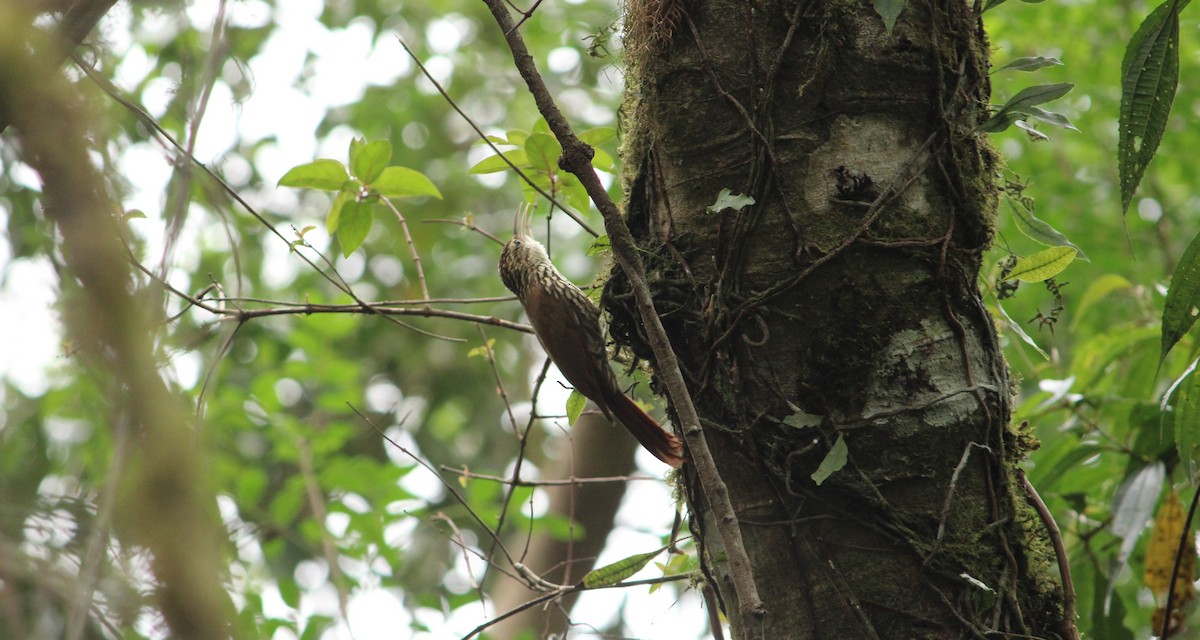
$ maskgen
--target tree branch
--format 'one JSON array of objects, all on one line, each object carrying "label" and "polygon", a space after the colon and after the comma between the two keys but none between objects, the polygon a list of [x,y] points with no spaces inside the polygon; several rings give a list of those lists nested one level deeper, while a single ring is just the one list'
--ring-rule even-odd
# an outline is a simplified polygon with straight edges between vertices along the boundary
[{"label": "tree branch", "polygon": [[215,497],[210,488],[178,398],[173,396],[160,376],[152,347],[153,316],[133,287],[104,182],[89,158],[86,110],[58,73],[58,61],[44,52],[52,48],[45,35],[32,26],[32,15],[21,13],[14,2],[0,6],[0,23],[6,26],[0,41],[0,117],[8,117],[19,135],[24,159],[41,177],[44,209],[61,234],[61,254],[66,267],[62,283],[65,324],[82,358],[95,366],[95,379],[107,393],[114,432],[129,429],[135,456],[116,509],[129,543],[143,545],[152,553],[157,604],[173,637],[206,640],[228,639],[234,607],[221,582],[224,534],[218,519]]},{"label": "tree branch", "polygon": [[657,369],[664,381],[671,401],[682,424],[682,431],[703,490],[714,512],[717,529],[727,552],[740,614],[748,622],[745,626],[750,638],[760,637],[759,625],[752,622],[761,619],[765,612],[754,578],[728,490],[717,469],[670,341],[655,309],[642,262],[631,234],[617,206],[608,195],[591,165],[593,149],[578,138],[555,103],[502,0],[485,0],[502,32],[513,55],[515,64],[535,100],[539,110],[564,150],[558,165],[579,179],[603,216],[615,258],[631,283],[639,312],[655,357]]}]

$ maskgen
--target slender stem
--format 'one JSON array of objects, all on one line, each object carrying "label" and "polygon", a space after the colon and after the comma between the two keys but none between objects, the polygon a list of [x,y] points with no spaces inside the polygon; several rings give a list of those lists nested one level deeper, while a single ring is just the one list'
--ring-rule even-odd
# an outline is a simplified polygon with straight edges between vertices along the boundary
[{"label": "slender stem", "polygon": [[431,298],[428,289],[421,259],[417,250],[405,218],[394,204],[387,198],[381,198],[382,202],[394,213],[398,220],[410,251],[411,257],[414,264],[423,298],[427,302],[425,309],[430,309],[428,302]]},{"label": "slender stem", "polygon": [[1076,612],[1075,607],[1076,595],[1070,570],[1069,562],[1060,532],[1052,515],[1026,476],[1022,468],[1017,471],[1023,489],[1047,530],[1053,546],[1063,585],[1064,596],[1062,625],[1060,629],[1065,640],[1079,640],[1080,636],[1075,623]]}]

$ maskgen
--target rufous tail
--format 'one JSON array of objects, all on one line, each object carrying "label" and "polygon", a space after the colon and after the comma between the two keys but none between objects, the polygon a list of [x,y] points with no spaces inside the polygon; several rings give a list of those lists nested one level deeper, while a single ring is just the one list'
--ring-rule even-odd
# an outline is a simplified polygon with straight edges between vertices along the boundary
[{"label": "rufous tail", "polygon": [[675,435],[667,431],[631,399],[618,390],[604,398],[610,413],[637,439],[640,444],[661,461],[675,468],[679,468],[684,461],[681,442]]}]

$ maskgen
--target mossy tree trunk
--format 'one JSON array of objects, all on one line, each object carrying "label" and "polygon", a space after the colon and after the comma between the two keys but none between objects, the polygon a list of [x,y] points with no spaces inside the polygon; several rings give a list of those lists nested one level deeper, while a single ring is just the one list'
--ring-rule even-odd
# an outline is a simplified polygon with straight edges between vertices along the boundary
[{"label": "mossy tree trunk", "polygon": [[[982,254],[989,242],[996,205],[996,155],[976,126],[988,115],[987,45],[979,17],[970,3],[909,0],[890,35],[869,1],[629,0],[627,11],[628,98],[623,111],[629,223],[644,249],[656,303],[679,354],[722,477],[729,487],[766,613],[761,621],[741,620],[722,549],[697,478],[685,477],[693,530],[703,546],[705,569],[739,638],[751,623],[767,638],[885,638],[1052,637],[1064,627],[1061,590],[1045,531],[1022,491],[1015,469],[1026,445],[1010,421],[1010,384],[994,328],[976,283]],[[625,280],[616,272],[605,294],[614,334],[648,359]],[[845,462],[819,484],[812,475],[845,445]],[[754,199],[721,201],[722,190]]]}]

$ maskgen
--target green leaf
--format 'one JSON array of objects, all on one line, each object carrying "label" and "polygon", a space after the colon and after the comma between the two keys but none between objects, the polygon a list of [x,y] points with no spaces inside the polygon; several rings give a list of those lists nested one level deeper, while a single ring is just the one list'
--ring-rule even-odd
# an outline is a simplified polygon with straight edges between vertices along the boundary
[{"label": "green leaf", "polygon": [[1049,248],[1019,259],[1005,280],[1011,280],[1015,279],[1025,282],[1040,282],[1055,276],[1064,269],[1076,258],[1077,250],[1072,246],[1059,246]]},{"label": "green leaf", "polygon": [[490,337],[487,341],[486,346],[482,345],[473,348],[468,351],[467,357],[487,357],[494,347],[495,339]]},{"label": "green leaf", "polygon": [[661,553],[662,549],[652,552],[633,555],[603,567],[594,570],[585,575],[581,582],[586,588],[594,588],[614,585],[637,573],[656,556]]},{"label": "green leaf", "polygon": [[560,175],[559,186],[563,193],[563,200],[565,204],[581,214],[585,214],[589,211],[591,204],[591,200],[585,188],[575,175],[567,173]]},{"label": "green leaf", "polygon": [[356,198],[356,194],[349,190],[341,190],[336,196],[326,217],[326,226],[328,234],[333,235],[337,233],[340,223],[341,210],[347,202],[352,201]]},{"label": "green leaf", "polygon": [[1036,129],[1036,128],[1025,120],[1019,119],[1013,122],[1013,124],[1027,133],[1036,141],[1049,141],[1049,136]]},{"label": "green leaf", "polygon": [[470,168],[469,173],[473,175],[482,174],[494,173],[510,169],[510,162],[517,167],[523,169],[530,167],[528,157],[523,149],[506,151],[501,154],[490,156],[480,161]]},{"label": "green leaf", "polygon": [[1039,346],[1035,340],[1027,333],[1019,323],[1012,319],[1003,306],[997,303],[996,307],[1000,315],[1004,320],[1007,328],[1014,332],[1021,340],[1031,347],[1046,360],[1050,360],[1049,354]]},{"label": "green leaf", "polygon": [[1051,125],[1075,131],[1080,131],[1065,115],[1059,113],[1046,110],[1036,106],[1025,109],[1025,114],[1029,117]]},{"label": "green leaf", "polygon": [[848,449],[843,435],[839,434],[838,439],[823,460],[816,471],[810,475],[812,480],[819,486],[834,473],[844,467],[848,459]]},{"label": "green leaf", "polygon": [[432,196],[439,199],[443,196],[426,175],[415,170],[399,166],[391,166],[383,169],[380,175],[368,185],[370,189],[382,196],[390,197]]},{"label": "green leaf", "polygon": [[1064,64],[1058,58],[1045,56],[1020,57],[999,68],[995,72],[1008,70],[1025,71],[1032,71],[1051,66],[1059,66]]},{"label": "green leaf", "polygon": [[755,199],[749,195],[732,194],[730,189],[724,187],[719,193],[715,202],[706,208],[709,213],[719,213],[726,209],[731,209],[738,211],[747,206],[755,204]]},{"label": "green leaf", "polygon": [[873,7],[883,20],[887,34],[890,36],[899,15],[905,6],[907,0],[873,0]]},{"label": "green leaf", "polygon": [[1180,386],[1174,406],[1173,419],[1175,445],[1185,472],[1191,477],[1196,465],[1200,463],[1200,376],[1195,375],[1195,362]]},{"label": "green leaf", "polygon": [[372,205],[351,199],[346,201],[341,210],[337,236],[342,249],[343,256],[347,257],[361,246],[370,231],[373,220]]},{"label": "green leaf", "polygon": [[602,255],[611,252],[611,243],[608,235],[606,234],[596,238],[586,252],[586,255],[590,257],[593,256]]},{"label": "green leaf", "polygon": [[987,132],[995,133],[1005,130],[1016,121],[1029,114],[1029,109],[1034,106],[1060,98],[1070,91],[1074,85],[1070,83],[1055,83],[1057,84],[1039,85],[1025,88],[1012,97],[988,120],[980,126],[980,130]]},{"label": "green leaf", "polygon": [[582,413],[587,403],[587,398],[577,390],[573,389],[566,402],[566,413],[569,425],[573,425]]},{"label": "green leaf", "polygon": [[595,169],[609,173],[614,173],[616,165],[614,159],[606,152],[602,149],[593,146],[594,155],[592,159],[592,165]]},{"label": "green leaf", "polygon": [[1106,448],[1096,444],[1081,443],[1073,447],[1047,470],[1044,476],[1038,477],[1036,485],[1040,491],[1045,492],[1052,490],[1056,482],[1074,467],[1083,462],[1106,451]]},{"label": "green leaf", "polygon": [[369,184],[375,181],[389,164],[392,154],[392,144],[386,140],[377,140],[366,142],[356,138],[350,143],[350,164],[353,175],[364,183]]},{"label": "green leaf", "polygon": [[1112,273],[1108,273],[1092,280],[1079,300],[1071,326],[1073,331],[1080,320],[1088,310],[1114,291],[1132,289],[1133,285],[1129,280],[1122,276]]},{"label": "green leaf", "polygon": [[319,159],[312,162],[294,167],[280,178],[278,186],[306,188],[313,188],[334,191],[339,190],[349,180],[349,176],[344,165],[336,160],[328,159]]},{"label": "green leaf", "polygon": [[536,171],[549,175],[557,174],[558,160],[562,153],[562,149],[559,143],[552,135],[545,133],[532,133],[525,142],[524,148],[530,164]]},{"label": "green leaf", "polygon": [[615,128],[611,127],[597,127],[578,134],[579,139],[589,145],[594,147],[607,142],[616,138],[617,133]]},{"label": "green leaf", "polygon": [[797,405],[789,402],[789,409],[793,412],[782,420],[783,424],[792,428],[801,429],[820,426],[823,421],[823,417],[819,415],[807,413]]},{"label": "green leaf", "polygon": [[507,144],[509,144],[520,147],[524,145],[531,132],[518,129],[511,129],[506,132],[507,140]]},{"label": "green leaf", "polygon": [[293,580],[284,579],[278,581],[277,585],[282,599],[286,605],[294,609],[299,608],[300,596],[300,590],[298,586]]},{"label": "green leaf", "polygon": [[1190,242],[1179,262],[1172,277],[1164,306],[1161,327],[1161,346],[1159,362],[1164,360],[1171,349],[1191,328],[1196,321],[1200,299],[1200,235],[1196,235]]},{"label": "green leaf", "polygon": [[1118,159],[1123,215],[1127,210],[1147,167],[1154,156],[1164,133],[1178,82],[1179,60],[1179,12],[1190,0],[1167,0],[1145,19],[1127,45],[1122,65],[1122,95],[1119,116]]},{"label": "green leaf", "polygon": [[1012,210],[1015,224],[1023,234],[1035,241],[1048,246],[1068,246],[1076,249],[1078,260],[1089,261],[1083,251],[1063,234],[1047,223],[1036,217],[1033,212],[1016,204],[1010,199],[1009,204]]}]

